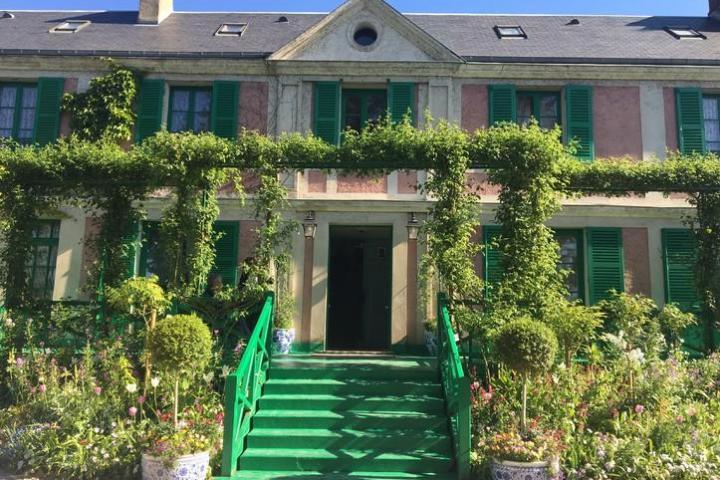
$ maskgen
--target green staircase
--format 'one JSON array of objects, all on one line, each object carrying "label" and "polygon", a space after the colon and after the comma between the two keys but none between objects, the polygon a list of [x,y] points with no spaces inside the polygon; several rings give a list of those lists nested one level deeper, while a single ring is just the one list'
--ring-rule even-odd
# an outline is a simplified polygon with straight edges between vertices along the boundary
[{"label": "green staircase", "polygon": [[246,448],[239,459],[239,469],[232,478],[261,480],[316,477],[343,479],[388,479],[413,478],[451,480],[458,477],[453,471],[454,460],[443,395],[435,359],[418,357],[356,357],[311,355],[273,358],[247,441]]}]

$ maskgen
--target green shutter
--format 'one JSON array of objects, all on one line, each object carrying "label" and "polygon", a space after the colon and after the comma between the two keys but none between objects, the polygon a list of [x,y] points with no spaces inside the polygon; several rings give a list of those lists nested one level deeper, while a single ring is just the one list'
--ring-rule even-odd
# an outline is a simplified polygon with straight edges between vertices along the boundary
[{"label": "green shutter", "polygon": [[339,82],[319,82],[315,84],[315,105],[314,134],[320,138],[331,144],[338,144],[340,131],[340,107],[341,103],[340,98],[341,90]]},{"label": "green shutter", "polygon": [[589,86],[567,86],[565,90],[567,115],[567,137],[569,141],[575,141],[578,149],[576,154],[579,159],[585,161],[589,161],[593,160],[595,155],[593,125],[593,89]]},{"label": "green shutter", "polygon": [[64,78],[40,78],[38,82],[37,101],[34,130],[34,142],[43,145],[54,142],[59,135],[61,102],[64,90]]},{"label": "green shutter", "polygon": [[493,285],[499,283],[502,278],[502,269],[500,251],[493,245],[493,241],[496,240],[500,233],[500,226],[494,225],[483,226],[483,234],[485,247],[484,258],[484,267],[483,271],[485,284],[485,293],[487,298]]},{"label": "green shutter", "polygon": [[678,88],[676,91],[676,106],[678,137],[678,144],[680,152],[684,154],[689,154],[695,152],[703,153],[705,151],[704,122],[701,90],[696,88]]},{"label": "green shutter", "polygon": [[589,295],[590,305],[610,297],[609,292],[613,290],[620,292],[624,292],[624,254],[622,232],[621,228],[588,228],[587,233],[587,241],[589,288]]},{"label": "green shutter", "polygon": [[136,129],[136,140],[138,143],[146,138],[151,136],[161,129],[162,123],[163,102],[165,93],[165,81],[161,79],[143,79],[141,83],[137,116]]},{"label": "green shutter", "polygon": [[222,234],[215,244],[215,261],[212,273],[221,274],[224,286],[236,286],[238,282],[238,278],[237,274],[238,268],[238,248],[239,226],[239,222],[232,222],[220,221],[215,223],[214,229],[218,233]]},{"label": "green shutter", "polygon": [[211,129],[217,136],[232,139],[237,137],[238,119],[238,110],[239,92],[240,86],[239,82],[227,81],[215,81],[213,85],[212,100],[211,125]]},{"label": "green shutter", "polygon": [[491,85],[488,92],[489,98],[489,124],[492,126],[497,123],[504,122],[517,122],[517,95],[515,85]]},{"label": "green shutter", "polygon": [[398,123],[402,122],[406,114],[410,113],[411,123],[414,125],[416,121],[415,96],[415,84],[411,83],[395,83],[391,82],[389,85],[389,94],[388,103],[390,110],[390,114],[393,122]]},{"label": "green shutter", "polygon": [[125,263],[126,267],[125,274],[126,278],[130,278],[135,277],[138,273],[138,258],[141,246],[140,222],[135,220],[131,224],[122,239],[125,247]]},{"label": "green shutter", "polygon": [[686,311],[698,311],[700,307],[700,300],[696,285],[694,272],[697,256],[695,239],[691,231],[687,229],[662,229],[662,242],[665,284],[665,298],[667,303],[676,303],[682,309]]}]

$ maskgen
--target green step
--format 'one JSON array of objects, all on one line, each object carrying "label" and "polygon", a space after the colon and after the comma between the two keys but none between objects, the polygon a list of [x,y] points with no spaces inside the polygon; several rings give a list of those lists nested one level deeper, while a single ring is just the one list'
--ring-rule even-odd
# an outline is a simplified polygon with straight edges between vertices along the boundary
[{"label": "green step", "polygon": [[366,450],[339,449],[330,451],[318,449],[258,449],[254,448],[245,450],[240,459],[240,466],[242,470],[248,470],[271,471],[275,470],[300,471],[308,470],[321,472],[340,473],[359,471],[386,472],[408,472],[412,473],[437,472],[449,472],[452,467],[452,460],[449,455],[423,451],[412,451],[400,453],[377,451],[372,449]]},{"label": "green step", "polygon": [[299,379],[270,379],[265,383],[264,393],[269,395],[286,394],[304,394],[345,395],[355,393],[359,391],[367,395],[422,395],[442,398],[442,388],[436,381],[430,382],[421,382],[380,381],[351,379],[321,379],[317,380]]},{"label": "green step", "polygon": [[272,361],[269,375],[269,379],[348,379],[400,381],[412,381],[416,380],[429,381],[437,381],[437,370],[435,361],[420,357],[416,359],[403,359],[381,360],[362,358],[344,358],[330,360],[324,357],[302,356],[286,356]]},{"label": "green step", "polygon": [[442,433],[418,431],[401,432],[390,429],[362,430],[344,429],[260,429],[256,428],[248,436],[248,448],[277,448],[286,449],[301,446],[306,449],[324,449],[329,450],[343,448],[358,450],[373,449],[391,452],[425,450],[449,455],[451,451],[451,445],[449,435]]},{"label": "green step", "polygon": [[366,411],[413,412],[440,414],[444,412],[444,401],[435,397],[410,396],[396,397],[392,396],[374,397],[359,395],[336,396],[332,395],[265,395],[261,397],[259,404],[260,410],[268,409],[273,410],[279,409],[292,410],[324,410],[341,411],[359,409]]},{"label": "green step", "polygon": [[326,480],[384,480],[407,479],[438,480],[456,480],[456,475],[451,473],[417,473],[395,472],[366,472],[362,471],[347,473],[335,473],[304,471],[300,472],[296,471],[239,471],[234,477],[214,477],[215,480],[286,480],[312,478],[322,478]]},{"label": "green step", "polygon": [[258,410],[253,419],[253,428],[298,429],[335,429],[350,428],[359,430],[380,429],[395,429],[402,431],[422,430],[443,433],[447,433],[447,418],[443,415],[435,415],[423,413],[405,412],[351,411],[337,412],[318,410]]}]

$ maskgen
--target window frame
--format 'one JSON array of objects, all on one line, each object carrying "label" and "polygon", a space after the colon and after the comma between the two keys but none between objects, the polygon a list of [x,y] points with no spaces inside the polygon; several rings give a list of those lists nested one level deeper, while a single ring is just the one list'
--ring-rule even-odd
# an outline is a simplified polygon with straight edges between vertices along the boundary
[{"label": "window frame", "polygon": [[555,97],[557,101],[556,105],[556,116],[558,120],[557,125],[563,128],[562,113],[562,96],[561,92],[553,91],[531,90],[518,90],[516,93],[516,113],[517,123],[521,124],[519,119],[520,115],[520,104],[519,100],[521,95],[531,97],[533,102],[533,111],[531,117],[536,119],[539,123],[541,120],[541,101],[542,97],[551,96]]},{"label": "window frame", "polygon": [[[173,128],[173,111],[174,97],[178,91],[188,91],[190,94],[188,109],[186,113],[186,125],[190,126],[194,126],[194,117],[197,112],[195,100],[197,92],[206,92],[210,94],[210,108],[208,111],[208,129],[202,132],[208,132],[212,131],[213,100],[212,101],[213,91],[212,86],[171,86],[169,98],[167,118],[167,128],[169,132],[174,132]],[[185,132],[195,132],[194,128],[186,129],[174,133]]]},{"label": "window frame", "polygon": [[377,94],[385,94],[386,111],[388,116],[389,112],[389,93],[388,89],[378,88],[370,88],[366,89],[360,88],[341,89],[341,102],[340,129],[342,134],[347,130],[346,121],[346,114],[348,95],[360,95],[361,99],[360,118],[361,116],[361,128],[365,128],[368,120],[368,99],[370,95]]},{"label": "window frame", "polygon": [[[703,146],[706,152],[720,153],[720,148],[717,150],[712,150],[708,148],[707,132],[705,129],[705,122],[708,121],[705,117],[704,101],[707,99],[714,100],[717,105],[718,118],[713,119],[716,123],[719,130],[720,130],[720,94],[711,94],[701,93],[702,107],[702,115],[704,142]],[[712,143],[718,143],[717,141]]]},{"label": "window frame", "polygon": [[[52,300],[54,295],[55,277],[57,269],[57,261],[60,233],[61,221],[54,219],[45,219],[37,221],[34,228],[38,228],[45,224],[50,225],[51,236],[47,238],[32,237],[31,242],[31,263],[25,267],[28,272],[28,284],[33,297],[44,300]],[[48,263],[40,266],[37,262],[37,249],[42,246],[46,246],[50,247],[50,252],[55,246],[55,255],[54,259],[48,256]],[[34,287],[35,283],[36,271],[38,267],[47,269],[43,289],[37,289]],[[57,232],[57,237],[52,236],[53,232]],[[52,277],[49,273],[52,264]]]},{"label": "window frame", "polygon": [[557,228],[553,230],[553,235],[559,246],[558,235],[569,236],[574,236],[576,240],[578,248],[578,262],[577,260],[578,269],[575,273],[578,279],[578,300],[585,304],[587,304],[586,274],[587,268],[586,264],[587,258],[585,251],[586,231],[581,228]]},{"label": "window frame", "polygon": [[[0,82],[0,90],[3,88],[16,88],[18,93],[16,95],[13,116],[13,123],[10,138],[22,144],[32,144],[34,140],[37,121],[37,117],[39,85],[37,83],[23,82]],[[25,140],[21,140],[18,136],[22,119],[23,103],[26,88],[34,88],[36,92],[36,102],[34,110],[32,133],[29,139]],[[7,137],[0,137],[1,138],[9,138]]]}]

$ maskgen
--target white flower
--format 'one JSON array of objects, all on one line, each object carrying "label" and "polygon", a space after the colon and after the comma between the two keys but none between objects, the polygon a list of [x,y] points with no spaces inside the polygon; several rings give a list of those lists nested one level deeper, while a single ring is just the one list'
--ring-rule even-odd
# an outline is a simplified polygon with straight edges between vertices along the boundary
[{"label": "white flower", "polygon": [[126,390],[130,393],[135,393],[137,390],[137,384],[133,383],[126,385]]},{"label": "white flower", "polygon": [[627,357],[630,361],[638,363],[642,363],[644,360],[644,353],[638,348],[635,349],[628,352]]},{"label": "white flower", "polygon": [[160,382],[160,381],[159,377],[153,377],[151,380],[151,385],[153,388],[157,388]]}]

